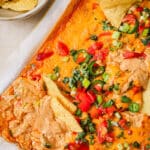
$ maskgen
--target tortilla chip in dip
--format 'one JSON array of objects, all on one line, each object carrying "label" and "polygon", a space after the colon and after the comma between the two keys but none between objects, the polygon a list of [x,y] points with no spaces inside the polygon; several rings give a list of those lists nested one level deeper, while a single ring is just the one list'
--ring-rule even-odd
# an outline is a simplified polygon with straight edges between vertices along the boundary
[{"label": "tortilla chip in dip", "polygon": [[51,108],[52,108],[56,118],[61,121],[65,123],[68,128],[73,132],[82,132],[82,129],[72,114],[64,108],[62,104],[61,104],[57,98],[52,98],[51,101]]},{"label": "tortilla chip in dip", "polygon": [[118,28],[120,25],[123,18],[128,10],[132,5],[138,1],[139,0],[101,0],[100,3],[101,8],[103,11],[105,15],[108,20],[109,21],[110,21],[113,26]]},{"label": "tortilla chip in dip", "polygon": [[147,86],[147,89],[144,91],[143,96],[143,105],[142,112],[147,114],[150,115],[150,79]]},{"label": "tortilla chip in dip", "polygon": [[11,0],[13,1],[8,1],[4,3],[1,7],[5,9],[9,9],[17,11],[26,11],[31,10],[37,5],[38,1],[39,0]]},{"label": "tortilla chip in dip", "polygon": [[55,83],[51,80],[48,76],[44,75],[43,78],[44,81],[48,90],[48,94],[54,97],[57,97],[64,107],[70,111],[72,113],[74,113],[76,110],[76,106],[72,103],[64,96],[62,94]]}]

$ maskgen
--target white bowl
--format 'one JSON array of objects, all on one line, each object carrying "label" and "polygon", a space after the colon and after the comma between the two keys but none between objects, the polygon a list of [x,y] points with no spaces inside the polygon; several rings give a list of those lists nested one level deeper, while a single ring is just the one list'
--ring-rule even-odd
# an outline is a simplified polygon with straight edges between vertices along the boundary
[{"label": "white bowl", "polygon": [[11,20],[22,19],[30,17],[35,14],[39,12],[46,4],[49,0],[38,0],[38,5],[33,9],[29,11],[25,12],[18,12],[10,10],[0,8],[0,20]]}]

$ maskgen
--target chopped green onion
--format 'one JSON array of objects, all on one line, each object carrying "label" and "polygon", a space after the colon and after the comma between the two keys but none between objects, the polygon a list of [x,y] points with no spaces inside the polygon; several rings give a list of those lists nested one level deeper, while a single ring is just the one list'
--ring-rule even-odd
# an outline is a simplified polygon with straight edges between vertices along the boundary
[{"label": "chopped green onion", "polygon": [[106,73],[103,73],[102,77],[105,83],[106,82],[107,82],[109,78],[109,74],[105,72]]},{"label": "chopped green onion", "polygon": [[126,150],[130,150],[130,147],[128,143],[126,142],[124,143],[124,147]]},{"label": "chopped green onion", "polygon": [[112,100],[110,100],[106,102],[103,104],[104,109],[105,108],[107,108],[113,105],[114,103],[114,101]]},{"label": "chopped green onion", "polygon": [[49,77],[52,78],[50,79],[54,81],[58,79],[58,76],[57,75],[53,73],[54,74],[50,74]]},{"label": "chopped green onion", "polygon": [[94,133],[96,130],[95,131],[95,126],[92,122],[88,124],[88,128],[90,133]]},{"label": "chopped green onion", "polygon": [[148,28],[147,28],[143,30],[142,35],[143,36],[145,37],[148,36],[149,32],[150,34],[150,29]]},{"label": "chopped green onion", "polygon": [[97,101],[99,105],[103,102],[103,99],[101,95],[97,95]]},{"label": "chopped green onion", "polygon": [[118,127],[118,123],[115,121],[111,121],[111,125],[114,126]]},{"label": "chopped green onion", "polygon": [[75,115],[80,117],[82,115],[82,111],[79,109],[77,109],[75,113]]},{"label": "chopped green onion", "polygon": [[119,30],[122,32],[127,33],[129,31],[130,27],[128,23],[125,23],[121,26],[120,26]]},{"label": "chopped green onion", "polygon": [[123,43],[120,41],[114,40],[112,44],[114,45],[112,46],[114,46],[118,49],[122,47]]},{"label": "chopped green onion", "polygon": [[85,138],[86,134],[85,132],[82,132],[78,133],[78,134],[76,138],[77,141],[83,140]]},{"label": "chopped green onion", "polygon": [[124,132],[122,130],[118,136],[117,134],[117,138],[125,137],[124,136]]},{"label": "chopped green onion", "polygon": [[114,90],[118,91],[119,89],[119,84],[114,84]]},{"label": "chopped green onion", "polygon": [[130,103],[131,101],[131,99],[130,98],[126,96],[122,96],[121,99],[122,102],[125,103]]},{"label": "chopped green onion", "polygon": [[115,112],[115,114],[116,118],[121,119],[121,116],[119,112]]},{"label": "chopped green onion", "polygon": [[138,148],[140,148],[140,144],[136,141],[133,143],[133,147]]},{"label": "chopped green onion", "polygon": [[117,31],[115,31],[112,35],[113,40],[114,39],[118,39],[117,40],[120,38],[121,34],[121,32]]},{"label": "chopped green onion", "polygon": [[95,61],[92,61],[89,65],[89,71],[90,75],[95,76],[97,76],[103,74],[105,70],[105,67],[103,66],[93,66],[95,65]]},{"label": "chopped green onion", "polygon": [[150,42],[150,36],[144,39],[141,39],[141,41],[145,46],[149,44]]},{"label": "chopped green onion", "polygon": [[146,146],[146,150],[150,150],[150,144],[147,144]]},{"label": "chopped green onion", "polygon": [[91,34],[90,39],[96,41],[98,40],[98,36],[96,35],[92,35]]},{"label": "chopped green onion", "polygon": [[122,144],[120,142],[117,146],[118,150],[123,150],[124,148]]},{"label": "chopped green onion", "polygon": [[82,82],[82,86],[85,88],[88,88],[90,86],[91,82],[86,78],[84,78]]},{"label": "chopped green onion", "polygon": [[135,112],[139,112],[140,108],[140,105],[137,103],[134,102],[130,104],[128,108],[130,110],[128,111]]},{"label": "chopped green onion", "polygon": [[67,77],[66,76],[63,80],[64,85],[65,84],[69,83],[69,78]]}]

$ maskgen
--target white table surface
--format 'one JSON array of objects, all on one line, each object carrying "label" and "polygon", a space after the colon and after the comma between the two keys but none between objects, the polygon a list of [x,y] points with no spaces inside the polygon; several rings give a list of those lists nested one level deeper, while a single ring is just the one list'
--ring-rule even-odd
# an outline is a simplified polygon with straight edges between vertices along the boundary
[{"label": "white table surface", "polygon": [[32,17],[25,20],[7,21],[0,21],[0,50],[3,51],[7,51],[8,53],[15,49],[16,48],[18,48],[20,44],[31,32],[39,21],[40,21],[47,8],[45,8],[45,10],[44,10],[38,14]]}]

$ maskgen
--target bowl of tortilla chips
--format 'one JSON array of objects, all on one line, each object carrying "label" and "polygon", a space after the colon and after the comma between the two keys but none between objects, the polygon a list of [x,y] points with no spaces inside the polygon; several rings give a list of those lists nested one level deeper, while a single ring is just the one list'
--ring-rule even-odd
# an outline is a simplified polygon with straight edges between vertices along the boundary
[{"label": "bowl of tortilla chips", "polygon": [[9,20],[20,19],[27,18],[35,14],[41,10],[46,4],[49,1],[47,0],[0,0],[0,20]]}]

